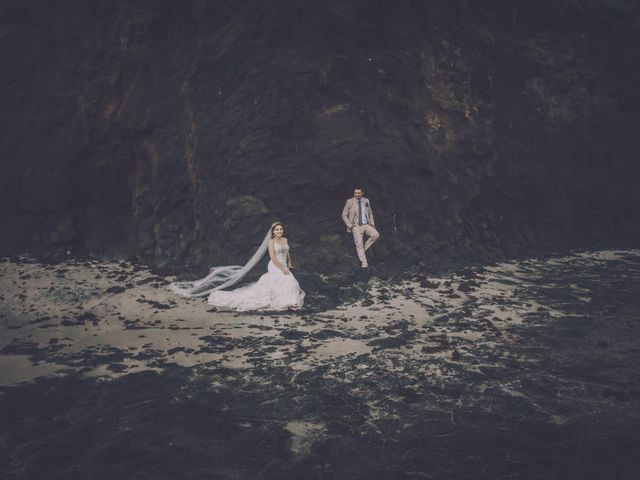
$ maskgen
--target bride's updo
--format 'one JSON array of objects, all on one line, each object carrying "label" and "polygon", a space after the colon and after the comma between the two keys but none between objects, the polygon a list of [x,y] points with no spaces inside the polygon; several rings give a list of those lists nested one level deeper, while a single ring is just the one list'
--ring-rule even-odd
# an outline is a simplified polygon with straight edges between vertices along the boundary
[{"label": "bride's updo", "polygon": [[283,223],[278,222],[274,222],[271,226],[270,228],[271,238],[275,238],[275,236],[274,231],[277,226],[281,226],[284,228],[282,224]]}]

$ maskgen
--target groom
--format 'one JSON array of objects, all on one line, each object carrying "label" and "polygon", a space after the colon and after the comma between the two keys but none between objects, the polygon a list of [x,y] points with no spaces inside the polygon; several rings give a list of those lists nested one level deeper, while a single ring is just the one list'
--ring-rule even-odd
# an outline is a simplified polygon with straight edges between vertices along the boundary
[{"label": "groom", "polygon": [[[379,234],[375,227],[374,217],[371,209],[369,200],[363,197],[363,190],[357,187],[354,191],[354,197],[347,199],[342,212],[342,218],[347,228],[347,232],[352,233],[354,240],[358,257],[361,263],[362,268],[368,268],[368,263],[365,253],[379,237]],[[363,237],[365,234],[369,237],[363,246]]]}]

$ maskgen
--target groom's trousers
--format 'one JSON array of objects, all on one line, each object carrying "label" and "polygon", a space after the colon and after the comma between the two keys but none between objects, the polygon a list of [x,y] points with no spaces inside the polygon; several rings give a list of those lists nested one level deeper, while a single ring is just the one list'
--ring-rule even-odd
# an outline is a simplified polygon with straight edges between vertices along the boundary
[{"label": "groom's trousers", "polygon": [[[356,248],[357,254],[362,266],[368,266],[367,259],[365,253],[368,248],[379,238],[379,234],[377,230],[370,225],[364,225],[360,226],[356,225],[352,227],[352,232]],[[363,244],[363,238],[365,234],[368,236],[367,242]]]}]

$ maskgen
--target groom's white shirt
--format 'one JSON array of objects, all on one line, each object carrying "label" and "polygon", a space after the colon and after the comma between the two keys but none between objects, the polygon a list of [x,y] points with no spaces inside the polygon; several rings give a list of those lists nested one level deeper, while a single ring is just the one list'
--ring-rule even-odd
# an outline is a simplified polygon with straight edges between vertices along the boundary
[{"label": "groom's white shirt", "polygon": [[[362,207],[361,212],[362,212],[362,216],[361,221],[363,226],[368,224],[368,219],[367,210],[364,202],[361,197],[360,201],[356,199],[356,210],[359,216],[360,214],[360,207]],[[362,202],[362,204],[359,203]]]}]

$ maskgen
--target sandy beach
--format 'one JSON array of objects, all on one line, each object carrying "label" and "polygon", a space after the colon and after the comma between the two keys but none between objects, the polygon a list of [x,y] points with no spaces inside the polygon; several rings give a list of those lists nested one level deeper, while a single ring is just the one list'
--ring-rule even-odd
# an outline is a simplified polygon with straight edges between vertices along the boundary
[{"label": "sandy beach", "polygon": [[[636,445],[631,429],[640,424],[637,340],[637,288],[640,283],[640,250],[609,250],[502,263],[466,269],[440,277],[418,276],[395,284],[372,277],[363,299],[322,312],[256,312],[248,314],[215,311],[202,299],[183,299],[166,288],[173,277],[156,276],[146,267],[125,262],[74,261],[48,265],[28,258],[5,259],[0,264],[0,381],[5,408],[36,392],[48,392],[44,403],[16,409],[3,448],[16,458],[4,472],[11,473],[31,465],[39,470],[47,462],[19,459],[20,441],[10,440],[38,408],[49,408],[58,383],[95,396],[97,387],[131,399],[131,389],[151,392],[162,383],[174,406],[197,399],[202,418],[232,418],[240,432],[269,425],[281,440],[264,447],[272,454],[282,449],[297,458],[300,470],[340,438],[356,437],[373,444],[361,458],[386,458],[426,427],[441,438],[438,449],[456,444],[472,432],[464,449],[477,449],[483,442],[473,435],[499,427],[499,446],[521,439],[515,450],[545,443],[544,454],[561,462],[587,424],[615,421],[621,454]],[[416,445],[405,451],[403,471],[426,472]],[[221,471],[219,478],[256,474],[259,462],[252,461]],[[608,436],[603,432],[581,439],[584,455]],[[246,433],[225,433],[223,443],[246,444]],[[72,415],[67,409],[90,411],[70,401],[57,416]],[[111,414],[139,415],[125,406]],[[80,462],[87,473],[95,468],[90,459]],[[181,433],[175,442],[188,441],[192,433]],[[561,433],[562,445],[550,440]]]},{"label": "sandy beach", "polygon": [[[518,341],[517,327],[572,315],[557,306],[540,304],[529,291],[549,268],[578,268],[581,263],[622,261],[627,257],[640,257],[640,252],[604,251],[542,261],[514,262],[470,270],[443,278],[427,277],[391,285],[373,277],[364,300],[321,313],[263,312],[244,313],[220,312],[206,304],[206,299],[185,299],[168,290],[166,285],[175,278],[154,276],[149,269],[124,262],[71,261],[55,265],[46,265],[27,258],[0,263],[2,290],[0,361],[3,365],[0,383],[7,385],[31,380],[44,375],[60,375],[74,371],[86,376],[108,379],[146,370],[160,371],[166,363],[189,367],[197,365],[250,369],[256,358],[296,370],[307,370],[339,362],[341,358],[365,355],[387,356],[390,352],[419,361],[434,359],[451,362],[464,355],[473,355],[481,348],[496,349],[501,343]],[[590,303],[589,291],[577,284],[566,286],[579,302]]]}]

